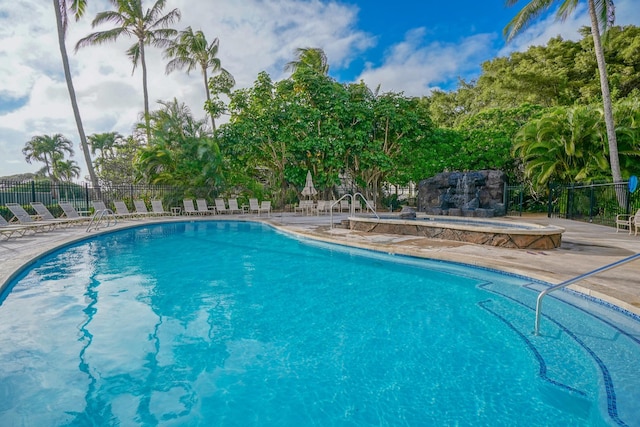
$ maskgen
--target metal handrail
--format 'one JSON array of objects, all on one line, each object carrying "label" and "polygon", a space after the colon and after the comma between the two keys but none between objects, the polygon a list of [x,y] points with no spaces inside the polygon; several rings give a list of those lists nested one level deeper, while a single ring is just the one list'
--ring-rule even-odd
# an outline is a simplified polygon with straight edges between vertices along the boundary
[{"label": "metal handrail", "polygon": [[353,199],[355,203],[356,196],[358,196],[359,195],[365,203],[366,206],[371,210],[378,220],[380,219],[375,209],[364,196],[363,194],[358,192],[353,195]]},{"label": "metal handrail", "polygon": [[542,299],[549,293],[565,287],[584,279],[600,273],[617,267],[640,258],[640,253],[628,257],[583,274],[546,289],[541,292],[537,298],[535,324],[534,334],[539,336],[539,326],[542,307]]},{"label": "metal handrail", "polygon": [[117,225],[117,220],[114,213],[109,208],[104,210],[96,211],[92,217],[87,227],[86,232],[89,232],[92,228],[99,229],[102,221],[106,218],[107,223],[106,223],[105,227],[111,227],[111,219],[113,219],[113,225]]},{"label": "metal handrail", "polygon": [[340,203],[343,199],[351,197],[350,210],[350,216],[353,209],[353,195],[349,194],[345,194],[333,203],[330,206],[330,227],[332,230],[334,226],[333,221],[333,207]]}]

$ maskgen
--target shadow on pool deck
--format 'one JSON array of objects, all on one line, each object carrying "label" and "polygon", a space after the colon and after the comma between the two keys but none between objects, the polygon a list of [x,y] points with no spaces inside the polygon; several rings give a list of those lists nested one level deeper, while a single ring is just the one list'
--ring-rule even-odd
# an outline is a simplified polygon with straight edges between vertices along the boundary
[{"label": "shadow on pool deck", "polygon": [[[140,225],[146,222],[222,219],[258,220],[267,222],[280,229],[307,237],[335,243],[399,254],[460,262],[524,275],[555,284],[634,254],[640,252],[640,236],[631,236],[626,233],[617,233],[614,228],[574,221],[536,216],[499,218],[503,221],[521,221],[544,225],[555,225],[565,228],[561,248],[549,250],[522,250],[429,239],[420,237],[356,232],[340,228],[330,228],[330,216],[302,216],[289,213],[273,213],[271,217],[246,215],[220,216],[211,218],[175,217],[120,222],[115,228],[123,228]],[[91,236],[97,233],[86,233],[83,226],[32,235],[0,241],[0,289],[4,287],[17,271],[26,264],[30,264],[43,254],[61,245]],[[577,283],[571,288],[605,300],[640,315],[640,261],[635,261]],[[334,224],[346,218],[345,214],[333,216]]]}]

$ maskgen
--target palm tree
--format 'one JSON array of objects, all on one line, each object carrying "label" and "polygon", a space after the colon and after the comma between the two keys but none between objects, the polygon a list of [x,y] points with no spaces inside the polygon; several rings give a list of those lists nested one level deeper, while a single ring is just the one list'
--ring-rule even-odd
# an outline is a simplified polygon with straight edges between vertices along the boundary
[{"label": "palm tree", "polygon": [[56,18],[57,26],[59,47],[61,54],[66,82],[78,131],[80,141],[80,145],[84,155],[89,175],[92,185],[95,189],[99,189],[99,183],[93,165],[89,151],[87,140],[81,118],[71,75],[65,41],[68,22],[68,10],[72,11],[77,19],[81,17],[86,7],[86,0],[73,0],[70,6],[67,5],[67,0],[53,0]]},{"label": "palm tree", "polygon": [[[604,31],[614,23],[614,9],[613,0],[586,0],[588,4],[589,15],[591,20],[591,31],[593,39],[600,80],[609,153],[609,159],[613,181],[617,184],[622,182],[617,140],[613,116],[612,104],[603,49],[600,34],[600,27]],[[529,3],[505,26],[504,33],[509,41],[525,28],[533,20],[554,3],[559,2],[560,4],[557,14],[558,19],[565,20],[575,9],[580,0],[529,0]],[[520,0],[506,0],[506,6],[514,6]],[[619,192],[618,202],[624,203],[624,196]]]},{"label": "palm tree", "polygon": [[[221,67],[220,59],[217,57],[219,46],[219,41],[216,37],[209,45],[203,32],[199,30],[194,33],[191,27],[188,27],[181,32],[165,51],[165,58],[173,58],[166,64],[166,73],[168,74],[177,69],[187,68],[187,74],[199,66],[203,76],[206,94],[207,102],[211,103],[211,96],[209,87],[207,70],[210,69],[214,72],[220,71],[229,75],[231,74]],[[214,114],[210,114],[213,132],[215,132],[216,128]]]},{"label": "palm tree", "polygon": [[80,168],[74,160],[64,160],[63,156],[59,154],[54,155],[53,170],[53,174],[55,178],[55,181],[65,181],[70,182],[74,178],[79,177],[80,173]]},{"label": "palm tree", "polygon": [[306,69],[315,71],[321,74],[327,75],[329,70],[329,66],[326,54],[321,48],[300,48],[296,49],[296,55],[298,59],[296,61],[292,61],[286,64],[284,70],[294,73],[300,69]]},{"label": "palm tree", "polygon": [[530,179],[535,188],[541,189],[552,180],[568,183],[590,180],[599,180],[604,178],[608,172],[608,165],[605,148],[602,112],[592,106],[577,106],[573,107],[557,107],[538,118],[527,122],[515,136],[513,150],[515,155],[522,159],[525,175]]},{"label": "palm tree", "polygon": [[[142,0],[109,0],[116,10],[99,12],[92,22],[92,28],[104,23],[112,22],[117,26],[109,30],[92,33],[78,41],[76,45],[76,51],[82,47],[115,41],[122,36],[134,37],[138,41],[127,50],[127,54],[133,63],[132,74],[139,62],[142,68],[145,122],[148,129],[149,103],[147,80],[147,70],[144,46],[149,45],[161,48],[167,47],[170,43],[170,38],[176,35],[178,31],[167,27],[182,17],[178,9],[174,9],[165,15],[161,15],[167,0],[157,0],[152,7],[143,13],[142,6]],[[150,132],[147,128],[147,138],[151,137]]]},{"label": "palm tree", "polygon": [[54,181],[58,180],[55,173],[55,162],[63,160],[65,152],[73,156],[72,142],[59,133],[52,136],[46,135],[34,136],[25,145],[22,151],[25,156],[26,161],[31,164],[34,161],[44,162],[46,174]]}]

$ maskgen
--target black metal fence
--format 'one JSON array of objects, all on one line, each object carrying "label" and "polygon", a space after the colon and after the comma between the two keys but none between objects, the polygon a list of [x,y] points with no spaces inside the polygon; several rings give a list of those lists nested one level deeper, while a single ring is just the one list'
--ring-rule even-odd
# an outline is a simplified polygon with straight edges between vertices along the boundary
[{"label": "black metal fence", "polygon": [[0,181],[0,214],[9,220],[12,216],[5,205],[9,203],[17,203],[21,205],[31,213],[35,213],[29,204],[33,202],[40,202],[46,205],[54,215],[59,216],[62,212],[58,205],[59,202],[70,202],[78,211],[90,211],[92,207],[91,200],[103,200],[107,206],[113,206],[112,202],[116,200],[122,200],[133,210],[133,199],[143,199],[149,204],[150,200],[162,200],[166,210],[173,206],[182,206],[183,198],[206,198],[210,200],[215,196],[210,188],[189,188],[173,186],[127,184],[123,185],[103,186],[94,189],[89,183],[71,183],[67,182],[53,183],[44,180],[42,181],[28,181],[22,182]]},{"label": "black metal fence", "polygon": [[633,214],[640,208],[640,191],[629,192],[628,182],[615,184],[609,183],[597,184],[550,185],[548,197],[548,217],[557,217],[594,223],[611,226],[615,225],[616,214]]}]

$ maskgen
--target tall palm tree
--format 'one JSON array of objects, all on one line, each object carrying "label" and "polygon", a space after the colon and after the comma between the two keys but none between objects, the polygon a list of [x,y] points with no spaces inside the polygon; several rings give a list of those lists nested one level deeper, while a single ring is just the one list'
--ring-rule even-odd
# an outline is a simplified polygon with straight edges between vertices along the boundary
[{"label": "tall palm tree", "polygon": [[56,134],[52,136],[48,135],[41,135],[32,137],[25,145],[22,151],[28,164],[34,161],[44,162],[46,174],[54,181],[58,180],[54,172],[55,162],[63,160],[65,152],[73,156],[72,142],[61,134]]},{"label": "tall palm tree", "polygon": [[[187,68],[187,74],[199,66],[202,72],[206,94],[207,102],[211,103],[211,95],[208,83],[208,75],[207,70],[210,69],[214,72],[220,71],[230,75],[225,69],[221,68],[220,60],[217,56],[219,47],[219,39],[215,38],[211,43],[207,43],[206,37],[203,32],[199,30],[194,33],[191,27],[186,27],[171,43],[165,51],[165,58],[173,58],[166,64],[166,73],[168,74],[177,69]],[[213,131],[215,132],[216,128],[214,116],[212,112],[210,115]]]},{"label": "tall palm tree", "polygon": [[[617,140],[616,136],[611,98],[606,67],[599,29],[605,31],[614,23],[614,7],[613,0],[586,0],[588,5],[589,14],[591,21],[591,30],[598,67],[603,103],[604,114],[608,143],[611,172],[614,183],[622,182]],[[553,3],[560,3],[557,14],[558,19],[565,20],[575,9],[581,0],[530,0],[523,8],[507,25],[504,30],[507,40],[511,40],[544,11],[548,9]],[[520,0],[506,0],[506,6],[514,6]],[[623,197],[619,197],[619,202],[623,202]]]},{"label": "tall palm tree", "polygon": [[92,185],[95,189],[99,189],[99,184],[91,158],[83,125],[81,118],[71,75],[68,57],[65,42],[68,23],[68,11],[73,12],[77,20],[83,15],[87,4],[86,0],[73,0],[68,7],[67,0],[53,0],[57,25],[59,47],[61,54],[66,82],[78,131],[80,141],[80,145],[86,162],[87,168]]},{"label": "tall palm tree", "polygon": [[323,49],[319,48],[300,48],[296,49],[296,55],[298,59],[290,62],[286,64],[284,70],[294,73],[300,69],[307,69],[315,71],[321,74],[327,75],[329,70],[329,66],[327,57]]},{"label": "tall palm tree", "polygon": [[[116,41],[122,36],[133,37],[138,41],[127,50],[127,54],[133,63],[132,75],[139,62],[142,69],[145,123],[149,128],[149,101],[147,81],[147,70],[144,46],[149,45],[161,48],[167,47],[170,43],[170,38],[176,35],[177,31],[168,27],[181,18],[181,13],[177,8],[164,15],[162,13],[167,0],[157,0],[151,8],[143,12],[142,5],[142,0],[109,0],[116,10],[99,12],[92,22],[92,28],[104,23],[113,23],[117,26],[109,30],[92,33],[78,41],[76,45],[76,51],[82,47]],[[147,128],[147,138],[151,137],[150,132]]]}]

